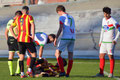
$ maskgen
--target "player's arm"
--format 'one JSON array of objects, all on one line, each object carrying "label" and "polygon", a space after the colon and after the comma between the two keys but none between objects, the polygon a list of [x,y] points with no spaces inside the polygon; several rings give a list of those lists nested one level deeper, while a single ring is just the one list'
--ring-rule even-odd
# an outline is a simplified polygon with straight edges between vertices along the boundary
[{"label": "player's arm", "polygon": [[9,31],[6,27],[5,32],[5,37],[7,41],[8,39],[8,33]]},{"label": "player's arm", "polygon": [[34,21],[32,16],[29,16],[29,18],[31,26],[32,33],[31,38],[34,39],[35,30],[35,26]]},{"label": "player's arm", "polygon": [[54,46],[56,46],[57,40],[61,33],[63,28],[63,24],[61,23],[60,22],[60,26],[58,30],[57,35],[54,42]]},{"label": "player's arm", "polygon": [[16,19],[11,25],[9,29],[14,38],[17,39],[17,37],[14,32],[13,29],[16,25]]},{"label": "player's arm", "polygon": [[44,46],[40,46],[39,51],[39,59],[42,59],[42,57]]},{"label": "player's arm", "polygon": [[115,45],[119,37],[120,33],[120,26],[115,19],[114,21],[113,19],[113,23],[115,24],[113,24],[116,29],[118,29],[118,31],[114,40],[113,41],[113,42]]},{"label": "player's arm", "polygon": [[34,39],[35,29],[35,25],[33,21],[31,24],[32,35],[31,38]]},{"label": "player's arm", "polygon": [[103,38],[104,31],[102,26],[100,37],[99,44],[99,46],[100,48]]}]

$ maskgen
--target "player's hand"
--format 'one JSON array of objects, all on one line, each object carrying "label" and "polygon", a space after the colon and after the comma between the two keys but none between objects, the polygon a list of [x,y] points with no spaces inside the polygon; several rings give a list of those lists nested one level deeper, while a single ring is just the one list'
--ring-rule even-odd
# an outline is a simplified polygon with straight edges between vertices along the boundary
[{"label": "player's hand", "polygon": [[112,42],[115,46],[117,42],[114,40]]},{"label": "player's hand", "polygon": [[55,48],[57,44],[57,38],[55,38],[54,43]]},{"label": "player's hand", "polygon": [[34,36],[33,35],[28,37],[30,37],[30,38],[34,39]]},{"label": "player's hand", "polygon": [[101,42],[99,45],[100,48],[101,44]]}]

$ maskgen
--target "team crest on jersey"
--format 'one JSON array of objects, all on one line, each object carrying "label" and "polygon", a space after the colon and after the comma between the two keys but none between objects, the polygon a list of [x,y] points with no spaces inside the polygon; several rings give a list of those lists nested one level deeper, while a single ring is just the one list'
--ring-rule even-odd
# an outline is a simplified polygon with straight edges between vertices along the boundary
[{"label": "team crest on jersey", "polygon": [[109,27],[106,25],[104,25],[103,28],[106,32],[107,31],[109,30]]}]

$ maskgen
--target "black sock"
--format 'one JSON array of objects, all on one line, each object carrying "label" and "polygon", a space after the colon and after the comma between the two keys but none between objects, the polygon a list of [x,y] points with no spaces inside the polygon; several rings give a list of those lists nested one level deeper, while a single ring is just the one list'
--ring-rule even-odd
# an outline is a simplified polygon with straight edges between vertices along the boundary
[{"label": "black sock", "polygon": [[19,61],[20,71],[23,72],[24,72],[24,62],[23,61]]},{"label": "black sock", "polygon": [[13,59],[8,59],[8,61],[13,61]]},{"label": "black sock", "polygon": [[30,67],[33,71],[33,67],[35,63],[36,59],[35,57],[31,57],[31,60]]}]

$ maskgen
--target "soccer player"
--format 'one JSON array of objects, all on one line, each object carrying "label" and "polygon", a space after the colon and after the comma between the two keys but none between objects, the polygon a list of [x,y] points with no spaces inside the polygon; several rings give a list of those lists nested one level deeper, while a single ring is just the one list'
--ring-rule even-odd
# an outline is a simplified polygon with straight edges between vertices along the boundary
[{"label": "soccer player", "polygon": [[[34,64],[36,60],[36,49],[34,44],[33,41],[35,31],[35,27],[33,17],[31,15],[27,15],[29,14],[29,7],[27,6],[23,6],[22,11],[23,15],[18,17],[11,26],[10,29],[10,30],[14,37],[15,38],[18,40],[20,53],[20,59],[19,63],[21,72],[21,78],[25,78],[26,77],[24,73],[24,58],[26,49],[29,49],[31,53],[31,58],[30,67],[28,69],[27,74],[32,77],[32,69]],[[14,34],[12,28],[15,26],[17,26],[18,30],[18,36],[17,36]]]},{"label": "soccer player", "polygon": [[[73,60],[73,52],[74,48],[75,36],[75,23],[73,17],[66,13],[65,7],[62,5],[58,5],[56,9],[56,11],[58,14],[59,16],[60,14],[59,21],[59,25],[60,23],[59,29],[57,33],[56,39],[54,43],[56,46],[56,42],[58,38],[61,33],[62,32],[63,32],[62,35],[61,39],[58,44],[55,54],[55,55],[57,59],[57,61],[59,65],[61,72],[59,75],[60,76],[65,76],[66,74],[66,77],[69,77],[70,72],[72,68]],[[65,49],[66,48],[67,48],[68,54],[68,60],[69,58],[68,63],[67,72],[65,73],[63,65],[63,61],[61,55],[61,54]]]},{"label": "soccer player", "polygon": [[[42,32],[39,32],[35,33],[35,35],[34,40],[33,40],[36,46],[40,47],[39,50],[39,59],[42,59],[42,56],[44,48],[45,45],[50,43],[54,42],[55,38],[56,38],[55,34],[51,34],[47,35],[46,33]],[[32,54],[31,53],[28,48],[26,55],[27,53],[27,68],[30,64],[31,56],[28,54]]]},{"label": "soccer player", "polygon": [[[105,59],[105,54],[109,54],[108,55],[110,62],[110,72],[108,76],[109,77],[113,77],[114,63],[115,65],[114,54],[114,50],[116,42],[119,36],[120,28],[120,27],[118,23],[114,18],[110,16],[111,12],[111,8],[107,7],[104,7],[103,10],[104,17],[102,21],[102,27],[100,39],[99,44],[100,48],[100,52],[99,56],[100,60],[100,73],[99,73],[95,76],[103,77],[104,76],[104,72],[102,71],[104,71]],[[116,36],[115,35],[115,29],[118,29],[118,32]]]},{"label": "soccer player", "polygon": [[[9,29],[11,25],[17,17],[21,16],[22,14],[22,12],[18,10],[18,11],[15,12],[15,17],[14,18],[9,20],[7,24],[6,30],[5,31],[5,35],[7,42],[9,50],[8,64],[10,73],[11,76],[18,75],[19,75],[20,71],[19,64],[19,60],[18,58],[17,64],[17,68],[15,74],[13,72],[13,59],[15,51],[16,51],[19,57],[19,50],[17,41],[13,36],[9,30]],[[16,36],[17,35],[16,31],[17,33],[16,28],[17,27],[14,27],[13,30]]]}]

